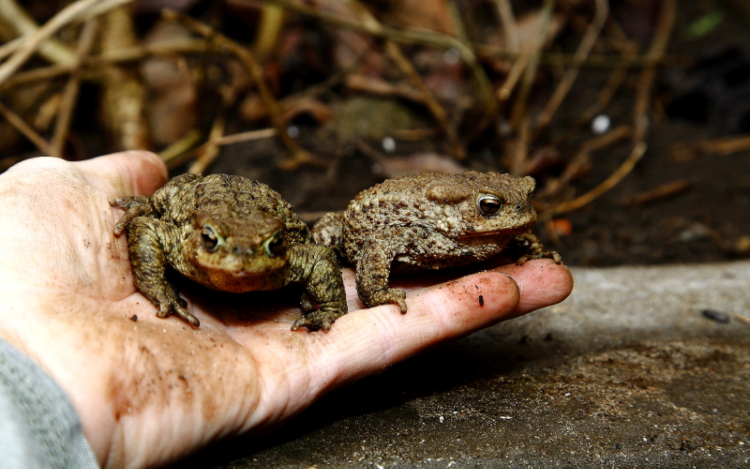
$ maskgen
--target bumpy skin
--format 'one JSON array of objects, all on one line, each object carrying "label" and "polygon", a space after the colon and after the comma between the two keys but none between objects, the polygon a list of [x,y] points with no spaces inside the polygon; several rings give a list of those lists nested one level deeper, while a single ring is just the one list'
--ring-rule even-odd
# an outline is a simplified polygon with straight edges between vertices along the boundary
[{"label": "bumpy skin", "polygon": [[127,210],[115,227],[115,236],[126,230],[136,288],[159,308],[158,316],[163,318],[175,314],[194,326],[199,326],[199,321],[185,309],[186,303],[164,276],[168,265],[186,277],[212,289],[239,293],[251,291],[276,289],[293,282],[304,284],[306,289],[301,302],[305,314],[291,328],[306,327],[311,330],[328,330],[335,319],[347,312],[344,286],[335,254],[331,249],[313,244],[309,229],[293,212],[290,204],[278,193],[262,183],[241,177],[221,174],[206,176],[184,174],[173,179],[154,193],[153,197],[135,196],[116,199],[110,204]]},{"label": "bumpy skin", "polygon": [[329,213],[314,226],[313,233],[316,243],[331,247],[356,267],[357,290],[360,298],[367,307],[392,303],[398,305],[402,313],[406,312],[405,294],[402,290],[389,288],[388,279],[391,272],[404,273],[462,265],[484,260],[508,249],[518,251],[520,256],[516,262],[520,265],[531,259],[550,257],[560,264],[561,258],[557,252],[545,250],[539,241],[529,230],[536,220],[536,214],[531,204],[535,183],[532,177],[517,178],[506,174],[466,172],[460,175],[450,175],[429,173],[389,180],[359,193],[343,214]]}]

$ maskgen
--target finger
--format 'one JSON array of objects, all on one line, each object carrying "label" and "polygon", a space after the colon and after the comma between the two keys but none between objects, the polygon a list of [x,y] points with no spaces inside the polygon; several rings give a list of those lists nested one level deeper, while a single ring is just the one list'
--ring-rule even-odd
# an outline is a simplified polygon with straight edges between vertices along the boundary
[{"label": "finger", "polygon": [[89,184],[98,190],[105,193],[108,199],[129,195],[151,195],[155,190],[163,185],[167,177],[167,170],[161,159],[153,153],[145,151],[127,151],[99,157],[84,161],[72,163]]},{"label": "finger", "polygon": [[543,307],[561,302],[571,293],[573,286],[573,278],[567,267],[557,264],[550,259],[541,259],[526,262],[522,267],[515,264],[506,265],[493,269],[493,271],[505,273],[511,276],[519,286],[520,292],[520,299],[514,311],[506,319],[519,316]]},{"label": "finger", "polygon": [[331,331],[318,342],[320,349],[310,354],[317,359],[314,365],[316,383],[312,383],[313,389],[320,392],[364,376],[382,371],[386,367],[447,340],[455,339],[499,321],[504,316],[514,310],[519,299],[519,291],[515,282],[505,274],[494,272],[484,272],[440,284],[407,298],[408,312],[400,315],[397,307],[389,305],[351,313],[339,319]]}]

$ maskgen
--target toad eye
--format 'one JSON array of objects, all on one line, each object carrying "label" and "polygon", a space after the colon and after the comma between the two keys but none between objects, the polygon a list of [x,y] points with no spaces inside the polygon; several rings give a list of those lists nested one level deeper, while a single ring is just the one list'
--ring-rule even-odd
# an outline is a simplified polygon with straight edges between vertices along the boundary
[{"label": "toad eye", "polygon": [[210,225],[204,225],[201,230],[201,236],[203,244],[206,249],[211,252],[215,251],[217,248],[223,241],[214,228]]},{"label": "toad eye", "polygon": [[502,205],[502,202],[500,198],[494,195],[488,194],[483,194],[478,197],[477,202],[480,209],[483,213],[488,214],[493,214],[499,211]]},{"label": "toad eye", "polygon": [[280,231],[277,231],[263,242],[263,247],[264,251],[267,256],[272,258],[281,255],[283,252],[285,247],[285,243]]}]

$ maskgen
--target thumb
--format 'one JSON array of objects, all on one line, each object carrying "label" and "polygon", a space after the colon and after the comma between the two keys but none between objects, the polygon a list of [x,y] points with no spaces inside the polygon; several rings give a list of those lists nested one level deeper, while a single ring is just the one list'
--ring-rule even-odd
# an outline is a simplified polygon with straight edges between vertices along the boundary
[{"label": "thumb", "polygon": [[163,185],[167,178],[167,169],[163,162],[156,154],[146,151],[134,150],[112,154],[78,162],[72,163],[81,176],[94,188],[106,194],[109,199],[130,195],[151,195],[155,190]]}]

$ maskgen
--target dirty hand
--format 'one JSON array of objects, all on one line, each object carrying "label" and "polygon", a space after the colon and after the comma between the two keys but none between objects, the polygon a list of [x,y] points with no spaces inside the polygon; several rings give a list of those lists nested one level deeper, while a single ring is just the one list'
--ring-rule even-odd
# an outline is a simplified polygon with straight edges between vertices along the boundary
[{"label": "dirty hand", "polygon": [[[150,194],[164,182],[167,173],[159,158],[148,152],[125,152],[76,163],[50,158],[33,159],[16,165],[0,177],[0,285],[4,307],[0,336],[34,359],[66,390],[79,414],[86,435],[102,467],[146,467],[173,461],[225,435],[269,429],[303,410],[323,394],[346,383],[377,372],[420,351],[513,316],[561,301],[570,293],[573,284],[568,270],[548,260],[532,261],[521,267],[509,266],[434,285],[422,284],[408,289],[408,314],[401,315],[393,305],[351,312],[337,320],[329,333],[289,330],[300,310],[273,305],[262,307],[259,315],[223,311],[204,302],[192,301],[188,309],[200,319],[202,326],[196,330],[177,318],[157,319],[155,307],[135,290],[125,239],[113,237],[113,226],[123,211],[109,207],[108,200],[125,195]],[[351,310],[356,309],[353,274],[344,270]]]}]

